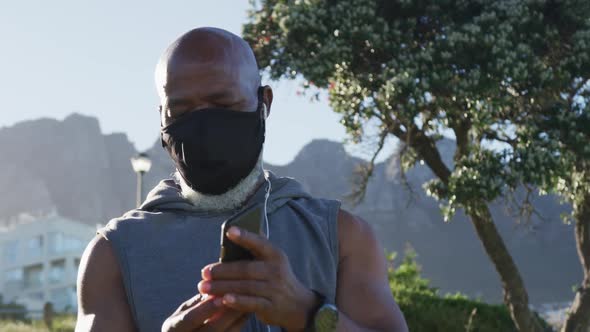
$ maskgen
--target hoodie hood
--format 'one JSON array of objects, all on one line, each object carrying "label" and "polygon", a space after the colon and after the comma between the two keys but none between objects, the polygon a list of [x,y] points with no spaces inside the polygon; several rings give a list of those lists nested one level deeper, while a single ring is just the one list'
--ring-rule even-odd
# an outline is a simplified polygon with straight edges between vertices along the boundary
[{"label": "hoodie hood", "polygon": [[[171,210],[192,212],[197,210],[188,200],[183,197],[180,186],[172,179],[167,179],[161,181],[156,187],[149,192],[146,199],[139,209],[149,211],[164,211]],[[293,178],[285,177],[278,177],[269,171],[265,171],[271,183],[271,190],[268,202],[267,210],[269,214],[280,208],[292,199],[305,198],[311,198],[311,195],[304,190],[302,185]],[[262,184],[243,206],[248,206],[257,203],[263,203],[266,190],[266,184]],[[204,211],[197,211],[202,213]]]}]

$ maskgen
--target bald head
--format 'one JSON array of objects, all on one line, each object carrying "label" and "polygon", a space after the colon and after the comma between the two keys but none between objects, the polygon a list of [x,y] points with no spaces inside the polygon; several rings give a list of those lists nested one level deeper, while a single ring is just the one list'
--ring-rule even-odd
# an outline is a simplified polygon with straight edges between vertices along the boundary
[{"label": "bald head", "polygon": [[[190,31],[181,36],[169,46],[159,60],[156,70],[156,85],[161,102],[162,116],[162,121],[165,125],[184,113],[210,107],[232,109],[238,111],[255,111],[258,103],[257,92],[260,85],[260,76],[256,60],[253,51],[243,39],[225,30],[214,28],[198,28]],[[269,88],[265,86],[264,102],[269,110],[272,100],[272,93]]]}]

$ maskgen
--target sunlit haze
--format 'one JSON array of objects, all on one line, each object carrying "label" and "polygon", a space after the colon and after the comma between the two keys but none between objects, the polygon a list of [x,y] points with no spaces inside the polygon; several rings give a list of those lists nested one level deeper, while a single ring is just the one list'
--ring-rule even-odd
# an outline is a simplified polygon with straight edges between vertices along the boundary
[{"label": "sunlit haze", "polygon": [[[4,2],[0,7],[0,38],[3,42],[0,62],[3,66],[0,93],[4,111],[0,121],[0,126],[10,126],[19,121],[48,117],[61,119],[74,112],[97,117],[104,133],[125,132],[138,150],[144,150],[152,146],[158,137],[159,123],[157,108],[158,103],[153,78],[156,61],[167,45],[179,35],[192,28],[202,26],[215,26],[240,34],[242,24],[247,20],[248,0],[194,1],[118,1],[110,0],[91,2],[65,0],[60,2],[32,1]],[[275,99],[269,121],[265,160],[275,164],[284,164],[290,161],[303,146],[314,138],[327,138],[342,142],[346,136],[344,129],[339,123],[339,116],[330,110],[326,99],[311,104],[308,97],[298,95],[300,83],[288,81],[268,82],[275,89]]]}]

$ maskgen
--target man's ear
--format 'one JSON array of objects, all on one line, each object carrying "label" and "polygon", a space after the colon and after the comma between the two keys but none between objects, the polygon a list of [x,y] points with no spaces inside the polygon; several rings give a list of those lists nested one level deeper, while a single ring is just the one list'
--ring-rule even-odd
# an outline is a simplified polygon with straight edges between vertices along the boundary
[{"label": "man's ear", "polygon": [[271,87],[267,85],[263,87],[263,104],[265,105],[266,111],[266,117],[267,119],[269,115],[271,110],[271,106],[273,101],[273,92]]},{"label": "man's ear", "polygon": [[[162,114],[162,105],[159,105],[158,108],[159,115],[160,121],[160,125],[161,129],[163,127]],[[163,148],[166,148],[166,144],[163,138],[163,134],[160,130],[160,136],[161,144]]]}]

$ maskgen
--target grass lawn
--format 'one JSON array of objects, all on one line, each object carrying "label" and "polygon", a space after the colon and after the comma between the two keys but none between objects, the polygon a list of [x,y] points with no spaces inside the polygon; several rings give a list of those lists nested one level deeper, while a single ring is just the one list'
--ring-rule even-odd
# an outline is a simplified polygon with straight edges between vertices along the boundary
[{"label": "grass lawn", "polygon": [[74,315],[65,315],[61,316],[57,316],[54,320],[53,327],[51,330],[46,327],[43,321],[36,320],[28,322],[16,321],[4,320],[0,320],[0,331],[5,332],[73,332],[75,327],[76,320]]}]

